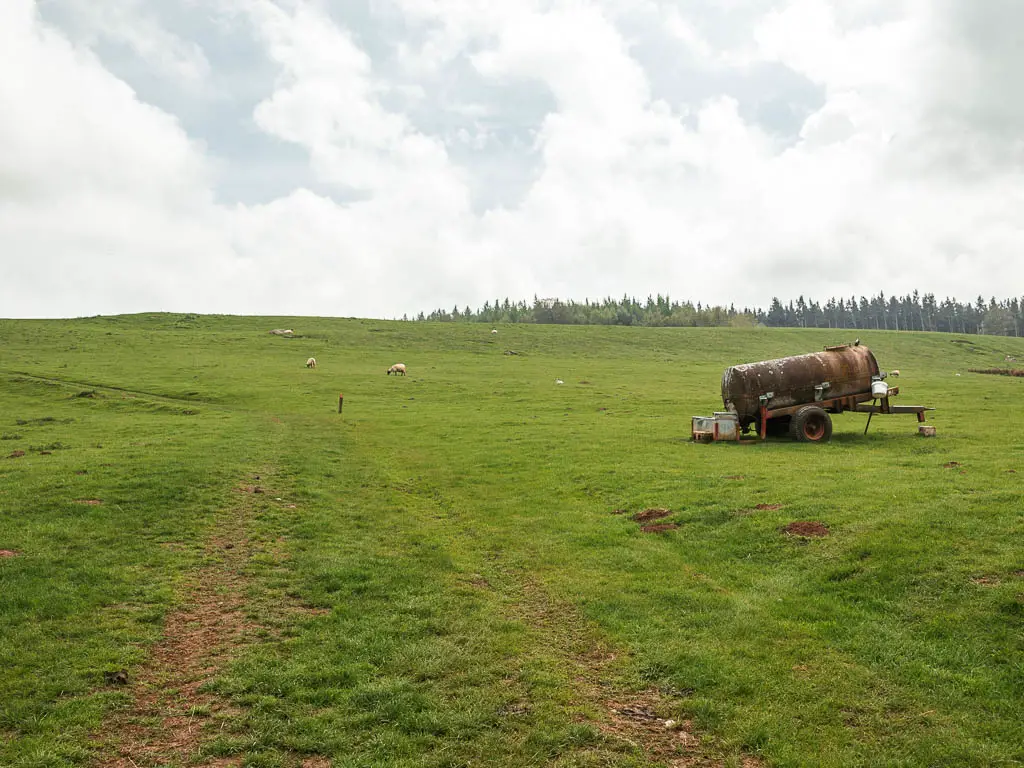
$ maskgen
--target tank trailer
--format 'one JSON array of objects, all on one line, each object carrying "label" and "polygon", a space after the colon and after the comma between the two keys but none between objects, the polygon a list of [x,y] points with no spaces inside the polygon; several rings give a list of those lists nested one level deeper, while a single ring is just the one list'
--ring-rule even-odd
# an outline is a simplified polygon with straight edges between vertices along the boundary
[{"label": "tank trailer", "polygon": [[[733,366],[725,370],[722,379],[722,396],[725,410],[710,417],[692,417],[692,438],[697,441],[736,441],[753,429],[762,440],[771,435],[788,435],[800,442],[826,442],[832,437],[831,415],[851,411],[868,414],[865,435],[874,414],[916,414],[918,422],[925,422],[925,412],[934,409],[923,406],[892,404],[889,399],[899,394],[899,388],[889,386],[886,380],[891,374],[881,371],[872,352],[858,340],[854,343],[825,347],[823,352],[813,353]],[[934,427],[919,426],[919,435],[934,435]]]}]

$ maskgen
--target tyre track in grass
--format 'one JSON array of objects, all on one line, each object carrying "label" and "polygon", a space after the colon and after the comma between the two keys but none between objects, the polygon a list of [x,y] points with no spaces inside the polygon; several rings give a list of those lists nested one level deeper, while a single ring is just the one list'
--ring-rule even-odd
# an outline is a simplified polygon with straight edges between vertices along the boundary
[{"label": "tyre track in grass", "polygon": [[[221,514],[204,546],[204,563],[184,580],[179,606],[167,615],[162,636],[140,668],[108,675],[108,682],[125,685],[131,704],[110,716],[93,740],[99,746],[96,768],[145,768],[170,765],[241,766],[242,756],[217,757],[208,754],[207,745],[243,713],[206,688],[243,650],[268,634],[273,638],[277,627],[298,616],[308,616],[320,612],[289,601],[252,593],[258,585],[248,570],[254,556],[270,556],[276,565],[284,564],[284,556],[276,542],[258,541],[251,536],[251,523],[260,512],[278,501],[277,494],[258,485],[239,485],[235,504]],[[321,758],[312,755],[294,765],[319,766],[327,764]],[[262,621],[251,618],[258,607]],[[267,478],[267,471],[253,479]]]},{"label": "tyre track in grass", "polygon": [[[573,604],[558,600],[527,574],[510,574],[507,588],[502,591],[506,614],[526,624],[537,638],[542,659],[554,659],[565,678],[571,681],[573,697],[569,710],[573,721],[595,727],[613,751],[624,750],[641,757],[648,764],[661,764],[676,768],[761,768],[766,764],[757,757],[730,752],[712,738],[696,731],[691,721],[678,715],[679,700],[669,692],[653,687],[638,689],[626,683],[629,650],[614,646],[595,624],[585,618]],[[477,586],[489,587],[487,580],[479,577],[473,581]]]},{"label": "tyre track in grass", "polygon": [[[526,679],[528,666],[543,666],[545,670],[555,669],[572,691],[565,711],[574,723],[591,727],[601,735],[597,744],[579,748],[612,764],[618,764],[617,754],[672,768],[762,768],[766,764],[758,757],[736,753],[709,735],[698,733],[690,720],[678,714],[683,710],[679,697],[654,687],[638,688],[629,684],[630,651],[612,643],[598,625],[584,617],[575,604],[554,598],[547,588],[520,566],[507,567],[500,555],[492,553],[477,573],[464,573],[459,582],[493,602],[507,619],[523,624],[533,639],[532,648],[522,657],[519,672],[523,678],[513,685],[523,698],[509,708],[508,716],[521,715],[547,702],[533,700]],[[443,522],[450,536],[463,538],[471,552],[479,543],[472,529],[472,521],[461,512],[458,503],[438,488],[423,488],[397,478],[389,483],[392,489],[415,496],[436,510],[434,519]]]},{"label": "tyre track in grass", "polygon": [[129,397],[137,397],[177,404],[200,405],[225,411],[242,410],[222,403],[197,397],[183,397],[140,390],[108,384],[42,376],[25,372],[4,369],[0,369],[0,374],[8,377],[11,382],[17,383],[19,379],[24,381],[61,387],[72,390],[77,389],[91,390],[97,392],[103,391],[116,393]]}]

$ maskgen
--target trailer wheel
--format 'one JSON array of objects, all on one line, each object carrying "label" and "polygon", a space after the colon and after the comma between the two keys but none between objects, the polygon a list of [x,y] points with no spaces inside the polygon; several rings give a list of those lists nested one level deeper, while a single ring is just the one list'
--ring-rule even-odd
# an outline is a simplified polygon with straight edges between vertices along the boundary
[{"label": "trailer wheel", "polygon": [[790,434],[796,440],[802,442],[826,442],[830,440],[832,433],[832,423],[829,414],[820,407],[811,405],[803,407],[794,415],[790,424]]}]

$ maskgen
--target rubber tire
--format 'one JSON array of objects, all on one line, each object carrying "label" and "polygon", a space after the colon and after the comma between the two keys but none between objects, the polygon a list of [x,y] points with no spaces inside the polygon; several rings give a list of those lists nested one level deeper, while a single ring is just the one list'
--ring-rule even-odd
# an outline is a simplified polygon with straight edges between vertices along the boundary
[{"label": "rubber tire", "polygon": [[802,408],[794,415],[790,424],[790,434],[797,442],[828,442],[832,435],[832,422],[828,412],[817,406],[809,405]]}]

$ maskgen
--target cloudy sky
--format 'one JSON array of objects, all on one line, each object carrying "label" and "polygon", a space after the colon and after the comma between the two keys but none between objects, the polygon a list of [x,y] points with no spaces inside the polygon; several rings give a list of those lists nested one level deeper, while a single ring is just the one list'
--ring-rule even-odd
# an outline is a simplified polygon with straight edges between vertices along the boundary
[{"label": "cloudy sky", "polygon": [[595,297],[662,293],[694,301],[765,305],[770,299],[926,291],[965,298],[1024,294],[1024,105],[1017,80],[1024,69],[1024,3],[1014,0],[138,0],[0,0],[0,317],[73,316],[154,310],[385,317],[506,297]]}]

